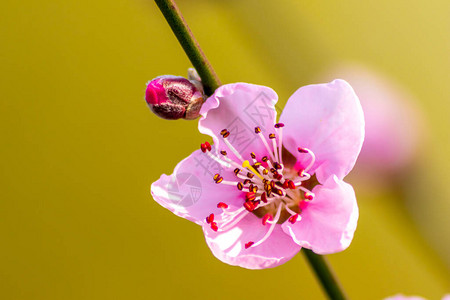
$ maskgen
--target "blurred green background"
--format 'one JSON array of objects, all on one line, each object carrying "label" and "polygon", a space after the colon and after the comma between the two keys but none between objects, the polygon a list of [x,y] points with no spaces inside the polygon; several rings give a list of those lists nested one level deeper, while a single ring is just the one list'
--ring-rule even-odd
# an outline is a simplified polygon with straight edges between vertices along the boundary
[{"label": "blurred green background", "polygon": [[[170,174],[178,161],[185,157],[206,139],[198,133],[195,122],[161,120],[151,114],[143,99],[146,81],[162,74],[184,75],[190,64],[154,3],[141,0],[95,1],[75,0],[7,1],[0,3],[0,137],[0,299],[264,299],[269,298],[324,299],[323,294],[301,255],[274,269],[251,271],[226,265],[214,258],[206,245],[200,227],[174,216],[151,199],[149,187],[162,173]],[[417,1],[255,1],[184,1],[178,4],[223,83],[241,81],[267,85],[279,92],[281,107],[292,92],[302,85],[308,84],[337,61],[357,61],[385,74],[407,89],[414,95],[428,125],[427,138],[411,172],[398,188],[366,188],[355,185],[360,207],[360,221],[353,244],[346,252],[328,256],[351,299],[379,299],[400,292],[438,299],[449,290],[450,242],[450,184],[450,117],[449,94],[450,2],[445,0]]]}]

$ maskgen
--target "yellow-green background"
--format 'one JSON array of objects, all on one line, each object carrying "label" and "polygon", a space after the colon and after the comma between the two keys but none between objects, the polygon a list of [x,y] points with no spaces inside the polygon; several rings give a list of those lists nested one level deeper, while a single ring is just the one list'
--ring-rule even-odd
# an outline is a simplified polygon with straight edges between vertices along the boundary
[{"label": "yellow-green background", "polygon": [[[226,265],[214,258],[205,243],[199,227],[168,212],[151,199],[149,185],[163,173],[171,173],[177,162],[186,156],[204,140],[196,130],[196,122],[168,122],[151,115],[143,99],[146,81],[161,74],[184,75],[190,65],[153,1],[135,0],[100,1],[74,0],[13,1],[5,0],[0,6],[0,299],[287,299],[325,299],[301,254],[276,269],[252,271]],[[445,0],[417,1],[360,1],[236,1],[180,1],[180,7],[223,82],[245,81],[271,86],[279,93],[282,105],[295,89],[310,82],[314,76],[335,61],[348,60],[361,62],[389,75],[415,95],[429,125],[424,153],[416,160],[421,169],[408,188],[415,201],[409,203],[408,214],[397,192],[389,190],[365,191],[356,187],[360,205],[360,222],[354,241],[348,251],[328,257],[352,299],[377,299],[400,292],[438,299],[449,289],[450,181],[449,102],[450,2]]]}]

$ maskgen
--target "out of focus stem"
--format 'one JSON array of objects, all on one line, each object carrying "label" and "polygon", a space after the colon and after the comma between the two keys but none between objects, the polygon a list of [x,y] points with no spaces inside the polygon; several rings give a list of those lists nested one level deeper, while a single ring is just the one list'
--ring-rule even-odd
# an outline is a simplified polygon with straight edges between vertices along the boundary
[{"label": "out of focus stem", "polygon": [[[201,78],[206,95],[211,95],[221,84],[219,79],[189,28],[177,6],[173,0],[155,0],[155,1],[185,52]],[[302,249],[302,251],[330,299],[335,300],[343,300],[347,299],[335,276],[327,262],[325,257],[318,255],[307,249]]]},{"label": "out of focus stem", "polygon": [[301,251],[304,255],[313,271],[314,271],[324,290],[328,294],[329,299],[336,300],[344,300],[348,299],[338,281],[336,276],[327,261],[325,257],[320,255],[316,254],[310,250],[303,248]]},{"label": "out of focus stem", "polygon": [[214,71],[209,62],[192,33],[176,4],[174,0],[155,0],[155,2],[161,11],[172,30],[186,54],[201,78],[205,93],[208,96],[212,95],[214,92],[221,84],[220,80]]}]

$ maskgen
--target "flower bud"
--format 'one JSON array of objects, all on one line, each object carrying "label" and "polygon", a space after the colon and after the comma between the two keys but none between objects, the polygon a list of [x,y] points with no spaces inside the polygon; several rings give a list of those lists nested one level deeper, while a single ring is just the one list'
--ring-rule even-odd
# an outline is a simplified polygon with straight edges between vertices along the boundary
[{"label": "flower bud", "polygon": [[174,120],[182,118],[189,120],[195,119],[199,116],[199,112],[204,100],[202,88],[197,84],[195,84],[191,81],[182,77],[169,75],[165,75],[154,78],[147,85],[145,99],[152,112],[163,119]]}]

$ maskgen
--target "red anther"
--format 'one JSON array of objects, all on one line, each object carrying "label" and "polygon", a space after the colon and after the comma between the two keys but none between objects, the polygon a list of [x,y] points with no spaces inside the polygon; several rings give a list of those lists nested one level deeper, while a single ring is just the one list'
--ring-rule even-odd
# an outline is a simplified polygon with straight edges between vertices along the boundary
[{"label": "red anther", "polygon": [[211,224],[211,228],[212,230],[217,232],[218,230],[218,226],[216,222],[212,222]]},{"label": "red anther", "polygon": [[283,176],[280,174],[278,173],[274,175],[274,178],[278,180],[281,180]]},{"label": "red anther", "polygon": [[273,174],[277,173],[276,169],[274,168],[270,168],[270,172],[275,173]]},{"label": "red anther", "polygon": [[219,202],[217,205],[217,208],[221,208],[224,209],[228,208],[228,205],[227,204],[223,202]]},{"label": "red anther", "polygon": [[289,180],[288,185],[290,189],[296,189],[295,183],[291,180]]},{"label": "red anther", "polygon": [[299,215],[298,214],[294,214],[296,215],[291,215],[293,216],[289,217],[288,221],[292,224],[294,224],[297,220]]},{"label": "red anther", "polygon": [[208,151],[211,151],[212,148],[209,142],[207,142],[206,140],[205,145]]},{"label": "red anther", "polygon": [[251,191],[255,193],[258,191],[258,187],[257,186],[253,186],[252,190]]},{"label": "red anther", "polygon": [[267,203],[267,198],[266,193],[262,193],[261,196],[261,200],[265,203]]},{"label": "red anther", "polygon": [[252,201],[255,207],[255,208],[259,205],[261,201],[259,200],[255,200],[257,201]]},{"label": "red anther", "polygon": [[262,224],[265,225],[267,224],[267,221],[271,221],[273,220],[273,216],[270,214],[266,214],[262,219]]},{"label": "red anther", "polygon": [[228,155],[227,154],[227,152],[223,150],[221,150],[220,153],[224,156]]},{"label": "red anther", "polygon": [[205,153],[207,149],[207,146],[205,144],[201,144],[201,147],[200,148],[203,153]]},{"label": "red anther", "polygon": [[267,187],[265,184],[265,187],[264,187],[267,194],[267,196],[271,196],[270,195],[272,191],[272,189],[271,185],[267,184]]},{"label": "red anther", "polygon": [[245,202],[243,206],[250,212],[252,212],[255,208],[252,202],[248,201],[246,202]]},{"label": "red anther", "polygon": [[240,182],[237,183],[237,188],[240,190],[244,189],[243,188],[243,184]]},{"label": "red anther", "polygon": [[250,154],[253,159],[257,158],[256,157],[255,153],[253,152],[250,153]]},{"label": "red anther", "polygon": [[234,171],[235,175],[238,175],[240,171],[240,169],[239,168],[235,168]]},{"label": "red anther", "polygon": [[308,153],[308,152],[305,148],[299,147],[298,146],[298,151],[301,153]]},{"label": "red anther", "polygon": [[305,172],[304,170],[300,170],[298,173],[299,176],[302,177],[304,176]]},{"label": "red anther", "polygon": [[261,165],[261,163],[260,162],[256,162],[254,165],[255,168],[259,168]]},{"label": "red anther", "polygon": [[247,177],[252,178],[254,177],[254,174],[249,172],[247,173]]},{"label": "red anther", "polygon": [[269,135],[269,139],[274,139],[275,138],[275,134],[271,133]]},{"label": "red anther", "polygon": [[256,194],[252,192],[247,192],[246,195],[246,200],[248,201],[252,201],[256,198]]},{"label": "red anther", "polygon": [[283,191],[280,189],[275,188],[274,187],[273,192],[280,196],[283,196]]},{"label": "red anther", "polygon": [[282,169],[282,167],[280,163],[276,162],[275,161],[273,165],[274,167],[274,168],[278,170]]},{"label": "red anther", "polygon": [[268,157],[267,156],[263,156],[265,157],[261,157],[263,158],[261,159],[263,162],[267,162],[268,161]]},{"label": "red anther", "polygon": [[266,175],[270,172],[266,169],[263,170],[263,175]]},{"label": "red anther", "polygon": [[223,177],[220,176],[220,174],[216,173],[213,178],[214,181],[216,181],[214,182],[218,184],[222,182],[223,181]]},{"label": "red anther", "polygon": [[253,183],[250,183],[249,187],[248,188],[250,192],[253,192],[253,187],[254,187]]},{"label": "red anther", "polygon": [[290,180],[286,179],[283,184],[282,186],[285,190],[286,189],[289,187],[289,181]]},{"label": "red anther", "polygon": [[299,204],[299,208],[302,212],[308,205],[308,202],[306,201],[301,201]]},{"label": "red anther", "polygon": [[206,218],[206,222],[209,224],[214,221],[214,214],[212,213],[207,217]]},{"label": "red anther", "polygon": [[271,180],[270,183],[271,188],[274,188],[275,186],[275,181]]},{"label": "red anther", "polygon": [[251,247],[254,243],[255,242],[250,241],[246,243],[245,244],[245,249],[247,249]]},{"label": "red anther", "polygon": [[250,179],[245,179],[243,182],[244,185],[248,184],[252,182]]},{"label": "red anther", "polygon": [[228,132],[228,130],[227,129],[223,129],[222,131],[221,129],[220,135],[222,135],[222,136]]},{"label": "red anther", "polygon": [[273,126],[276,128],[279,128],[284,127],[284,124],[282,123],[277,123]]},{"label": "red anther", "polygon": [[268,180],[264,178],[262,181],[265,185],[268,181]]},{"label": "red anther", "polygon": [[306,192],[305,193],[304,195],[305,199],[309,200],[313,200],[314,199],[314,195],[310,193]]},{"label": "red anther", "polygon": [[260,127],[255,127],[255,133],[257,133],[257,134],[261,132],[261,131]]},{"label": "red anther", "polygon": [[228,130],[223,136],[223,138],[227,138],[230,134],[230,133]]}]

